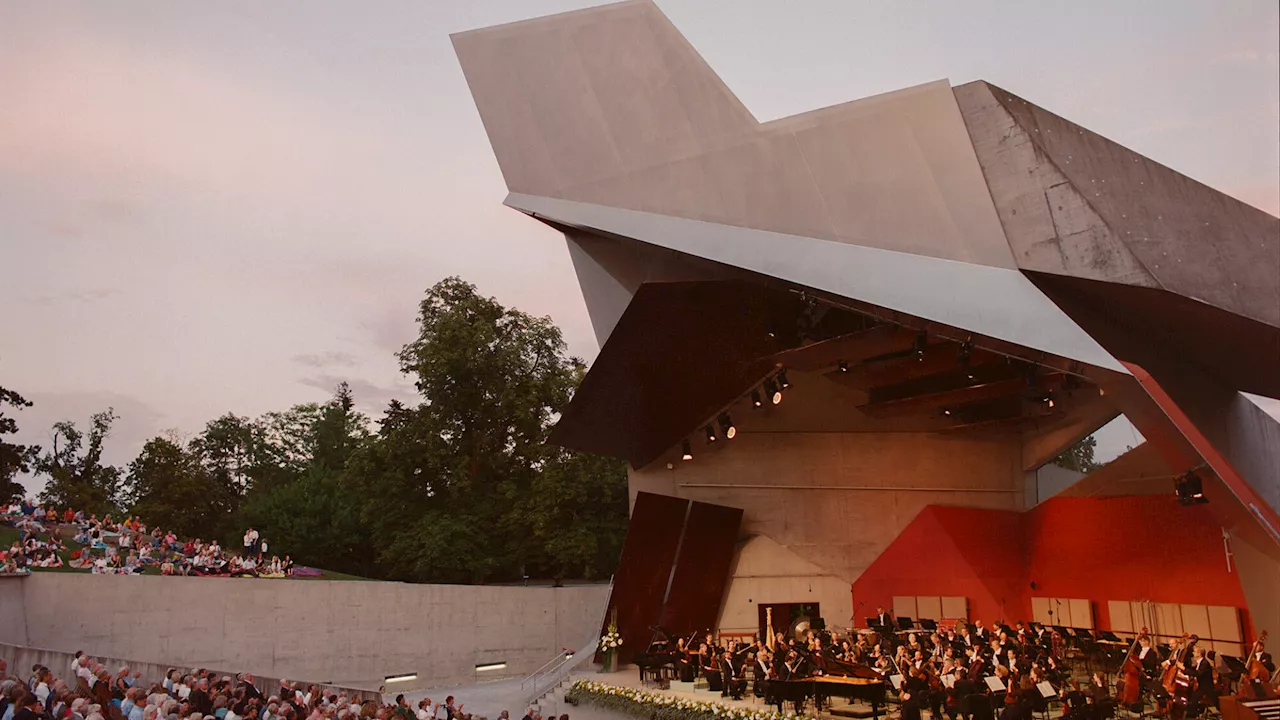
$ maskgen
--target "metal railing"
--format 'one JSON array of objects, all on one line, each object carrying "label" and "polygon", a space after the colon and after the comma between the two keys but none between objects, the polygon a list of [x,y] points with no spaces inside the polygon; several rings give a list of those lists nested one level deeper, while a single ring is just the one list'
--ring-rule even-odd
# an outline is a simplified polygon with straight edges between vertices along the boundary
[{"label": "metal railing", "polygon": [[521,689],[525,696],[525,706],[530,705],[568,677],[572,671],[584,662],[593,657],[600,640],[598,629],[603,626],[608,613],[608,601],[612,598],[613,578],[611,577],[604,612],[589,642],[583,647],[569,654],[559,654],[521,681]]}]

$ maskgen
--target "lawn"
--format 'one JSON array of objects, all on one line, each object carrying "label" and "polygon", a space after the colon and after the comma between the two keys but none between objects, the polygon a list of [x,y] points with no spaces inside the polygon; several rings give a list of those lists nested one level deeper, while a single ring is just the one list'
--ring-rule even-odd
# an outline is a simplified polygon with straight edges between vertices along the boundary
[{"label": "lawn", "polygon": [[[63,567],[55,568],[33,568],[33,572],[57,572],[90,574],[90,570],[69,567],[71,552],[81,549],[82,545],[64,537],[64,543],[67,548],[65,552],[59,553],[64,563]],[[368,581],[372,579],[346,574],[324,570],[320,570],[322,575],[315,577],[305,577],[290,578],[296,580],[359,581]],[[20,533],[16,528],[6,525],[0,524],[0,548],[7,548],[20,539]],[[160,567],[152,565],[144,568],[143,575],[161,575]]]}]

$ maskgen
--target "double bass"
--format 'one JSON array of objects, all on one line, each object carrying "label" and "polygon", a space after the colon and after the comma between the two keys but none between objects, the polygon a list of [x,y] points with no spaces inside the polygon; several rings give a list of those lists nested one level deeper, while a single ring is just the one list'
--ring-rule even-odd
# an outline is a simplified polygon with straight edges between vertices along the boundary
[{"label": "double bass", "polygon": [[1143,669],[1135,653],[1142,639],[1148,636],[1148,629],[1143,627],[1140,633],[1134,640],[1122,664],[1117,681],[1116,702],[1125,705],[1135,705],[1141,700]]},{"label": "double bass", "polygon": [[1264,630],[1254,644],[1246,666],[1246,672],[1242,677],[1237,697],[1241,699],[1262,699],[1268,697],[1267,683],[1271,680],[1271,673],[1263,663],[1261,657],[1268,632]]}]

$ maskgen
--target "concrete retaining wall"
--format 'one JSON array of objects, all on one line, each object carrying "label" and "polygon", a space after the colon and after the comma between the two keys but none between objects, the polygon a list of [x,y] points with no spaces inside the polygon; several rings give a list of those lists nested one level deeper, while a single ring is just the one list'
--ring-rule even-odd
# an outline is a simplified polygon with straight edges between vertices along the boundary
[{"label": "concrete retaining wall", "polygon": [[393,686],[393,691],[475,681],[477,664],[506,662],[506,670],[484,674],[479,680],[523,675],[538,668],[562,648],[581,648],[597,630],[607,601],[607,585],[546,588],[414,584],[348,581],[341,582],[38,573],[24,579],[0,582],[0,641],[49,649],[192,667],[220,668],[350,687],[377,687],[385,676],[417,673],[419,680]]}]

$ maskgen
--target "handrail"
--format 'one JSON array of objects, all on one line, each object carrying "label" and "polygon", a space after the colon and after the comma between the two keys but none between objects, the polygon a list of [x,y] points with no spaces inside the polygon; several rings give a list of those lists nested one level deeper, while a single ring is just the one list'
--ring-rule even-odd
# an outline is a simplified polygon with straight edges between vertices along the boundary
[{"label": "handrail", "polygon": [[[526,693],[524,705],[528,706],[557,684],[561,682],[579,665],[587,658],[593,657],[600,641],[598,631],[593,631],[593,637],[583,648],[569,655],[558,655],[522,681],[521,690]],[[596,627],[602,627],[608,612],[608,602],[606,604],[603,617]],[[614,578],[610,577],[608,596],[611,600]]]}]

